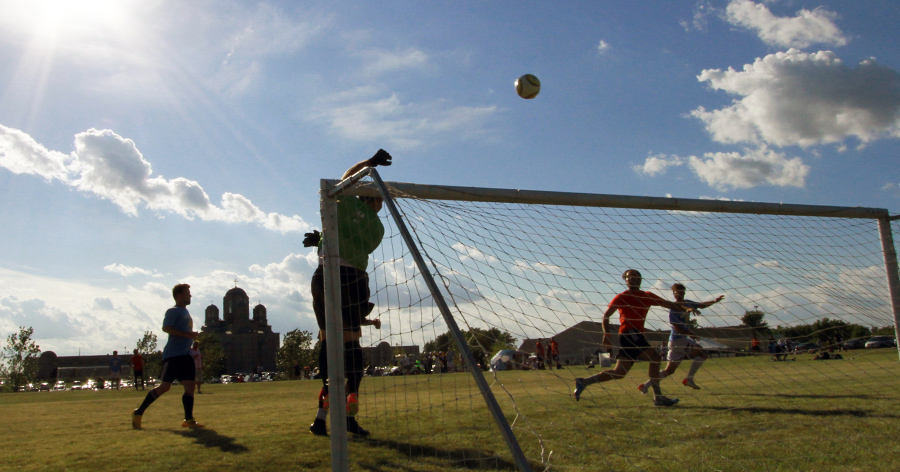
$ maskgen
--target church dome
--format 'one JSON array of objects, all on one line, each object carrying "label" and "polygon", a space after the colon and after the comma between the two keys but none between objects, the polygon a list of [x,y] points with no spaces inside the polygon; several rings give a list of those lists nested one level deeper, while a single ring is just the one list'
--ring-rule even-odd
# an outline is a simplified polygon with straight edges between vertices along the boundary
[{"label": "church dome", "polygon": [[243,289],[235,287],[225,293],[223,301],[224,315],[225,323],[229,325],[233,323],[245,323],[249,321],[250,310],[249,305],[249,297]]},{"label": "church dome", "polygon": [[249,298],[245,291],[239,287],[235,287],[226,292],[225,297],[227,299],[232,298],[230,299],[236,298],[249,299]]}]

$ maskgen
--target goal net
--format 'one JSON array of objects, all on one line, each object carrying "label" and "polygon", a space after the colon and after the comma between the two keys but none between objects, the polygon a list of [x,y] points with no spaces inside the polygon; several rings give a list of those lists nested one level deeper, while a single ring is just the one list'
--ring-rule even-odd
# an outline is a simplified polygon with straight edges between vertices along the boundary
[{"label": "goal net", "polygon": [[[352,443],[351,462],[365,464],[368,451],[380,451],[405,470],[491,469],[495,470],[790,470],[793,464],[853,464],[890,451],[900,429],[896,423],[898,359],[889,279],[897,277],[891,227],[886,210],[496,190],[385,183],[373,175],[341,190],[339,198],[378,194],[381,184],[391,197],[380,214],[386,235],[369,261],[371,298],[382,329],[364,328],[362,342],[368,372],[361,385],[359,422],[373,433],[365,446]],[[690,318],[707,358],[692,375],[698,390],[682,385],[695,361],[686,357],[674,373],[658,383],[664,396],[681,400],[675,407],[654,407],[652,390],[644,395],[637,387],[649,380],[649,362],[638,361],[623,379],[592,384],[574,401],[575,379],[591,377],[615,365],[619,342],[613,333],[613,353],[601,350],[603,315],[615,295],[626,290],[621,274],[633,268],[643,273],[643,289],[673,301],[672,284],[684,284],[687,299],[702,302],[725,298]],[[664,370],[670,331],[669,310],[653,306],[646,317],[645,337],[661,356]],[[456,325],[467,346],[460,346],[451,330]],[[499,424],[491,410],[490,400],[502,411]],[[616,312],[609,321],[615,334],[620,320]],[[488,395],[479,387],[479,375],[487,382]]]}]

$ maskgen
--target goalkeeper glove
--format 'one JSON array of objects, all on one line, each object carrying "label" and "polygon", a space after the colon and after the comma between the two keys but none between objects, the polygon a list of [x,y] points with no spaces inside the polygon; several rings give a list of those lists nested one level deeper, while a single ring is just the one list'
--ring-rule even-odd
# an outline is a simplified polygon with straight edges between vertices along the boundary
[{"label": "goalkeeper glove", "polygon": [[312,231],[314,232],[306,233],[303,242],[303,247],[317,247],[321,240],[321,233],[317,230]]},{"label": "goalkeeper glove", "polygon": [[392,163],[392,156],[387,152],[382,149],[379,149],[372,158],[368,159],[368,163],[370,167],[383,166],[390,166]]}]

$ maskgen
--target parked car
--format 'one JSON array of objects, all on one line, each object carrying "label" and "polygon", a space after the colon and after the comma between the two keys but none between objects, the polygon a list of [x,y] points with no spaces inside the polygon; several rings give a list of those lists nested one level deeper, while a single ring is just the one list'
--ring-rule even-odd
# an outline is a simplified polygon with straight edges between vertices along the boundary
[{"label": "parked car", "polygon": [[220,380],[222,384],[226,384],[231,383],[231,376],[226,374],[220,376]]},{"label": "parked car", "polygon": [[795,354],[810,353],[815,353],[818,349],[818,344],[810,342],[800,343],[795,345],[794,352]]},{"label": "parked car", "polygon": [[76,380],[72,382],[72,387],[71,385],[70,390],[82,390],[84,387],[83,383],[79,380]]},{"label": "parked car", "polygon": [[66,385],[65,381],[60,380],[56,382],[52,388],[53,391],[65,391],[66,389]]},{"label": "parked car", "polygon": [[855,338],[857,339],[852,339],[845,342],[842,345],[844,349],[849,350],[861,349],[865,348],[866,340],[861,338]]},{"label": "parked car", "polygon": [[41,382],[38,387],[38,391],[48,391],[48,393],[51,389],[51,387],[49,383],[47,382]]},{"label": "parked car", "polygon": [[865,349],[883,348],[896,347],[896,342],[894,338],[890,336],[876,336],[869,339],[865,344]]}]

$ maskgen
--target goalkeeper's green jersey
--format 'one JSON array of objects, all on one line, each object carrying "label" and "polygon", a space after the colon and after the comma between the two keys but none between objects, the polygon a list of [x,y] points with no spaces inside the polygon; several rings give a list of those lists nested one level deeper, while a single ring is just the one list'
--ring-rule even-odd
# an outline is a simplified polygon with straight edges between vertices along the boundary
[{"label": "goalkeeper's green jersey", "polygon": [[354,196],[339,197],[337,204],[339,243],[339,250],[341,259],[356,268],[365,271],[368,264],[368,257],[380,244],[384,235],[384,228],[377,213],[361,200]]}]

